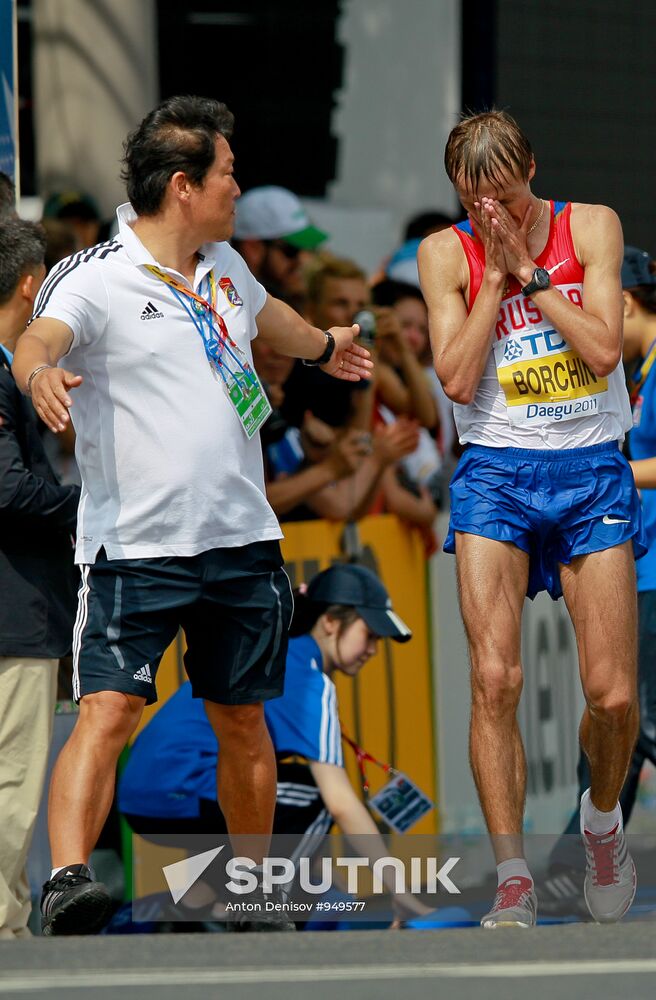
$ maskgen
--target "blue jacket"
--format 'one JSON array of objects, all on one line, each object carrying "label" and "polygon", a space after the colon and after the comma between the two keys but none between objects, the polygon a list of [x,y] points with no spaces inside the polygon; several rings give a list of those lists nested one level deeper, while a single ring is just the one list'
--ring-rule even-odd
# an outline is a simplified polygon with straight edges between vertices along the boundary
[{"label": "blue jacket", "polygon": [[[124,813],[155,818],[193,818],[199,816],[199,799],[215,799],[218,743],[205,713],[202,700],[192,698],[191,686],[188,681],[160,708],[135,741],[126,767],[119,782],[118,795],[119,808]],[[319,647],[309,634],[289,640],[283,697],[265,702],[265,715],[276,753],[280,758],[293,753],[311,761],[343,765],[335,684],[322,670]]]}]

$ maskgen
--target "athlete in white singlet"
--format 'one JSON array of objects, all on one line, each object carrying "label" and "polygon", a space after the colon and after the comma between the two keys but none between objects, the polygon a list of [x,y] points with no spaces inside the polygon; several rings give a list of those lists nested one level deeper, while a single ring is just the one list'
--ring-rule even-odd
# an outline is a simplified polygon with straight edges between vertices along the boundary
[{"label": "athlete in white singlet", "polygon": [[585,705],[579,738],[590,762],[591,784],[581,802],[581,828],[587,859],[585,894],[589,910],[600,923],[617,920],[629,909],[635,892],[635,869],[626,846],[618,800],[637,733],[635,558],[645,551],[639,501],[629,466],[618,449],[632,418],[621,372],[622,300],[620,281],[623,236],[617,215],[606,207],[541,200],[530,191],[536,166],[528,139],[509,115],[494,111],[464,119],[449,135],[444,165],[468,215],[468,223],[428,237],[419,248],[419,271],[429,313],[435,368],[448,396],[456,403],[456,422],[465,451],[451,483],[451,523],[444,550],[456,553],[460,600],[472,664],[471,763],[497,862],[498,890],[492,909],[481,921],[484,927],[531,926],[536,922],[537,901],[523,849],[522,831],[526,786],[526,762],[516,715],[522,684],[520,653],[521,617],[524,598],[546,589],[554,599],[563,594],[576,632]]}]

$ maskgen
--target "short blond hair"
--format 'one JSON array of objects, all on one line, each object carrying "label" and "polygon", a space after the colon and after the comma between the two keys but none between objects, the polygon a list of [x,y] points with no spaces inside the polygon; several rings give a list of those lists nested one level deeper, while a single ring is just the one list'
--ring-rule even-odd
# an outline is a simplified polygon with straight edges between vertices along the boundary
[{"label": "short blond hair", "polygon": [[326,281],[330,279],[345,280],[363,280],[366,284],[367,278],[366,273],[354,262],[348,259],[325,255],[318,266],[311,271],[308,277],[307,288],[307,300],[315,304],[321,301]]},{"label": "short blond hair", "polygon": [[445,170],[454,185],[462,178],[466,186],[475,191],[482,177],[500,187],[505,172],[514,174],[519,170],[522,180],[527,180],[533,158],[533,152],[529,141],[517,123],[507,112],[494,109],[483,113],[466,117],[451,131],[445,149]]}]

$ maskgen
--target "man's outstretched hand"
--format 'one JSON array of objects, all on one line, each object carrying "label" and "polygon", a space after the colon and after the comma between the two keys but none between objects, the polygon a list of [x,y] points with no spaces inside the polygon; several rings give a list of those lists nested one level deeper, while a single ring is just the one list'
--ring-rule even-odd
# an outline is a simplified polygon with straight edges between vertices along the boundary
[{"label": "man's outstretched hand", "polygon": [[82,384],[83,378],[59,367],[51,367],[39,372],[32,381],[31,390],[32,401],[38,415],[53,433],[63,432],[70,420],[69,410],[72,405],[72,400],[68,392]]},{"label": "man's outstretched hand", "polygon": [[354,343],[354,339],[359,335],[360,331],[358,324],[348,327],[332,327],[329,331],[335,339],[335,348],[331,358],[321,369],[328,374],[340,379],[353,382],[370,379],[374,367],[369,350]]}]

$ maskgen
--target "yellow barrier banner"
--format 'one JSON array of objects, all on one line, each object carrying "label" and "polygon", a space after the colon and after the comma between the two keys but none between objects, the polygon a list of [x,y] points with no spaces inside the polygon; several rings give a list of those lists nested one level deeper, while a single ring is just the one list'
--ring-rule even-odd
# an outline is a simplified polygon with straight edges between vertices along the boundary
[{"label": "yellow barrier banner", "polygon": [[[412,630],[413,638],[405,644],[382,639],[376,656],[368,662],[355,680],[336,672],[332,675],[337,687],[341,721],[344,732],[375,757],[406,773],[433,801],[437,802],[432,704],[432,688],[428,624],[427,568],[424,546],[419,533],[408,528],[393,515],[374,515],[345,530],[357,531],[361,548],[357,562],[376,572],[389,592],[394,609]],[[285,524],[282,548],[287,570],[294,586],[310,580],[313,575],[337,561],[343,561],[344,523],[317,521]],[[434,810],[413,826],[410,833],[438,833],[438,814]],[[373,795],[389,778],[383,770],[369,763],[367,773]],[[350,778],[356,787],[360,787],[360,777],[354,753],[345,744],[344,757]]]}]

